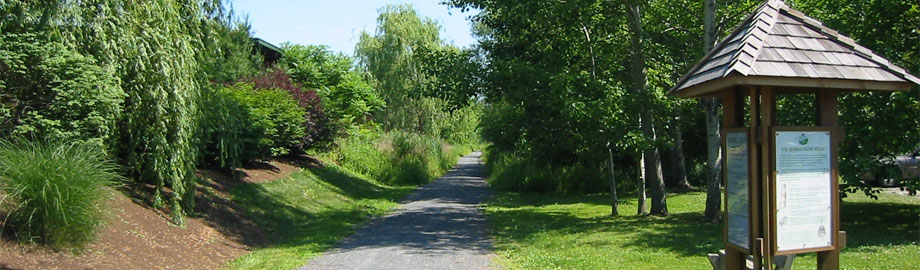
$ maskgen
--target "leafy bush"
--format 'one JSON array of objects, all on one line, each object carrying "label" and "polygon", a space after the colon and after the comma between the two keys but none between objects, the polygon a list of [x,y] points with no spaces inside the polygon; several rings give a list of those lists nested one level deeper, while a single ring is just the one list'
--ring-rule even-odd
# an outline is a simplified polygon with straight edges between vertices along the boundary
[{"label": "leafy bush", "polygon": [[483,114],[483,106],[479,104],[474,104],[455,110],[450,113],[449,117],[441,127],[441,136],[448,142],[452,144],[482,144],[481,136],[478,130],[478,126]]},{"label": "leafy bush", "polygon": [[284,70],[278,69],[274,69],[256,76],[245,79],[244,81],[252,83],[255,89],[280,89],[288,92],[302,109],[305,113],[303,114],[304,122],[303,120],[304,136],[300,137],[300,142],[294,150],[302,151],[317,143],[326,142],[331,142],[332,136],[327,126],[327,120],[324,114],[320,97],[312,90],[304,90],[293,82]]},{"label": "leafy bush", "polygon": [[200,99],[202,110],[199,121],[199,153],[203,163],[217,166],[221,168],[239,168],[244,161],[259,157],[259,152],[257,146],[260,138],[264,135],[265,131],[262,126],[253,125],[253,118],[249,107],[245,106],[232,96],[230,88],[217,86],[203,87]]},{"label": "leafy bush", "polygon": [[69,49],[61,43],[42,37],[40,33],[15,34],[7,33],[0,36],[0,135],[7,137],[14,135],[28,135],[58,139],[73,139],[93,141],[98,144],[109,143],[116,131],[115,124],[122,108],[122,104],[125,94],[118,86],[112,72],[95,65],[94,58],[84,56]]},{"label": "leafy bush", "polygon": [[286,70],[290,75],[292,80],[309,89],[315,89],[321,95],[324,106],[324,111],[330,118],[330,132],[335,135],[339,135],[343,131],[347,133],[357,132],[358,126],[366,121],[366,116],[385,105],[365,76],[354,68],[354,59],[346,55],[330,51],[328,46],[316,45],[297,45],[286,43],[281,45],[284,56],[279,62],[279,66]]},{"label": "leafy bush", "polygon": [[297,103],[288,91],[280,89],[270,89],[254,90],[252,84],[244,83],[239,83],[226,88],[227,94],[242,106],[241,111],[248,111],[251,117],[248,122],[253,127],[246,131],[245,137],[259,138],[253,149],[245,150],[257,153],[259,157],[284,155],[301,148],[305,134],[305,112]]},{"label": "leafy bush", "polygon": [[101,204],[108,194],[104,187],[111,185],[119,176],[116,172],[116,165],[108,159],[100,147],[93,144],[50,139],[32,142],[23,140],[9,141],[0,141],[0,192],[5,196],[0,199],[2,209],[8,213],[8,223],[15,231],[15,235],[20,241],[45,243],[57,248],[64,247],[78,247],[92,240],[102,223],[102,213]]}]

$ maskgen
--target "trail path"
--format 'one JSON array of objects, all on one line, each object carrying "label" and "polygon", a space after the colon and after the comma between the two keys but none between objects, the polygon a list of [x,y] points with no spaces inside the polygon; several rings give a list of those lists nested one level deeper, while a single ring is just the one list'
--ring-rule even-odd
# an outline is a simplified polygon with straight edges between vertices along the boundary
[{"label": "trail path", "polygon": [[431,183],[419,188],[405,199],[395,212],[386,216],[376,219],[337,246],[299,269],[485,269],[489,269],[491,256],[491,243],[487,235],[487,226],[485,218],[478,206],[480,202],[488,198],[490,193],[484,179],[484,171],[480,161],[481,153],[475,152],[460,159],[457,166],[440,178]]}]

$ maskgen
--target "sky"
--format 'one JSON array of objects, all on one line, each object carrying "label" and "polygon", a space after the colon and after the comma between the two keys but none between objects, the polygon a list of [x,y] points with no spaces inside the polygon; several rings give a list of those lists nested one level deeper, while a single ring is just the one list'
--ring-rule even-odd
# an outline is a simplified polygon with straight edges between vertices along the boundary
[{"label": "sky", "polygon": [[477,42],[470,32],[470,22],[465,18],[475,14],[475,11],[462,12],[440,4],[441,0],[231,0],[235,13],[248,16],[255,36],[276,45],[286,42],[305,45],[328,45],[332,51],[341,52],[348,55],[352,55],[359,36],[362,31],[373,33],[375,29],[378,10],[388,4],[412,4],[418,11],[420,15],[434,19],[442,26],[441,38],[448,43],[462,48]]}]

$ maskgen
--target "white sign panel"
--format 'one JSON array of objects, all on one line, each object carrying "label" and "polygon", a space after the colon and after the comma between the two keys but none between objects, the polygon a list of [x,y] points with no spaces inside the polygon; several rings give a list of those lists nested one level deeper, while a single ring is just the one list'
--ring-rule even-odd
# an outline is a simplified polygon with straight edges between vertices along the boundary
[{"label": "white sign panel", "polygon": [[727,232],[728,242],[749,250],[750,236],[749,186],[749,169],[748,164],[749,154],[747,132],[730,132],[726,134],[726,158],[725,162],[727,179],[726,184]]},{"label": "white sign panel", "polygon": [[832,245],[832,228],[831,163],[830,132],[780,131],[775,133],[776,139],[776,183],[775,187],[776,217],[775,222],[777,247],[779,251],[824,247]]}]

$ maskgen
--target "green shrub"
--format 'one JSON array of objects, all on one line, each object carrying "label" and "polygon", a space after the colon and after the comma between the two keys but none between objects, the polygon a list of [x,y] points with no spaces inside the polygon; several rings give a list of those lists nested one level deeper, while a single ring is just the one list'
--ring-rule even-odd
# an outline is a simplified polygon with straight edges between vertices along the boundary
[{"label": "green shrub", "polygon": [[[609,180],[603,163],[596,166],[581,164],[577,164],[566,166],[555,166],[516,154],[492,149],[486,153],[486,168],[490,176],[488,181],[490,186],[498,190],[520,192],[547,193],[595,193],[609,191]],[[633,178],[617,173],[618,188],[635,187],[629,179]]]},{"label": "green shrub", "polygon": [[125,94],[117,84],[112,72],[95,65],[95,60],[91,57],[87,57],[71,50],[61,43],[44,37],[39,33],[14,34],[7,33],[0,35],[0,135],[7,137],[14,135],[25,135],[58,139],[72,139],[92,141],[99,144],[108,143],[115,133],[115,124],[121,111]]},{"label": "green shrub", "polygon": [[416,185],[426,183],[432,179],[441,175],[455,165],[463,149],[452,147],[442,140],[435,137],[405,132],[392,132],[387,134],[366,130],[360,130],[356,135],[340,141],[336,150],[325,154],[344,167],[384,183],[404,185]]},{"label": "green shrub", "polygon": [[483,114],[483,106],[475,103],[450,112],[450,114],[441,128],[441,136],[448,142],[455,145],[460,144],[471,145],[482,144],[482,139],[477,127]]},{"label": "green shrub", "polygon": [[359,130],[355,135],[348,137],[342,139],[334,150],[325,155],[331,155],[332,159],[339,163],[343,167],[371,178],[380,181],[386,176],[386,172],[391,171],[393,166],[390,161],[390,153],[385,149],[380,148],[378,142],[380,140],[378,133],[367,130]]},{"label": "green shrub", "polygon": [[55,248],[70,247],[78,247],[92,240],[102,223],[102,211],[101,206],[108,193],[104,187],[111,185],[119,176],[116,172],[116,165],[108,159],[100,147],[93,144],[58,140],[27,141],[23,140],[9,141],[0,141],[0,190],[3,195],[0,206],[8,213],[8,221],[4,226],[8,225],[14,229],[16,237],[21,241],[46,243]]},{"label": "green shrub", "polygon": [[251,116],[250,122],[253,128],[247,131],[257,134],[247,134],[246,137],[258,137],[253,153],[259,153],[259,157],[284,155],[289,153],[302,143],[302,139],[305,135],[305,112],[287,91],[278,89],[268,89],[254,90],[252,84],[246,83],[239,83],[227,88],[227,93],[247,110]]},{"label": "green shrub", "polygon": [[230,94],[229,88],[216,86],[202,88],[199,107],[204,108],[200,114],[199,125],[200,130],[198,134],[199,138],[201,162],[222,168],[233,168],[240,167],[243,162],[258,157],[257,145],[260,138],[265,132],[261,127],[252,124],[253,119],[248,107],[244,106]]}]

